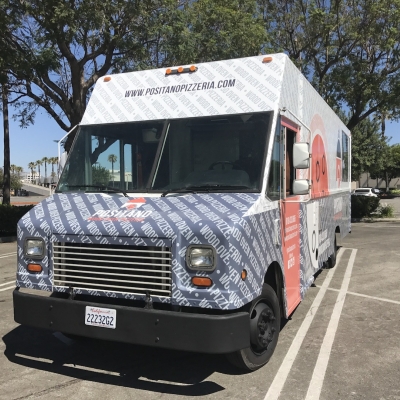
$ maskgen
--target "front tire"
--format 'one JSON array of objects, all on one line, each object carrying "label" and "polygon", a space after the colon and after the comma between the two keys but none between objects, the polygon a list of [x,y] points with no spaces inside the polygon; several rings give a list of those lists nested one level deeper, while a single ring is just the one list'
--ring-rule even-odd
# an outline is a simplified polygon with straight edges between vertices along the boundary
[{"label": "front tire", "polygon": [[227,354],[227,358],[232,364],[241,369],[249,371],[253,371],[258,369],[267,363],[271,357],[277,345],[280,329],[280,322],[281,322],[279,301],[275,292],[268,284],[264,284],[261,296],[254,300],[249,313],[250,319],[250,339],[251,343],[250,347]]}]

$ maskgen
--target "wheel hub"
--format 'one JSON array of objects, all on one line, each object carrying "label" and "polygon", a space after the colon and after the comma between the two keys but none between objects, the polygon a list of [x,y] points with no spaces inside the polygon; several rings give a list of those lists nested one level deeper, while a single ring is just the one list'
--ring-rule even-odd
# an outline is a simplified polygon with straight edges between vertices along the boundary
[{"label": "wheel hub", "polygon": [[254,348],[258,352],[262,352],[267,350],[269,345],[272,341],[276,330],[275,325],[275,321],[276,319],[274,313],[268,305],[264,303],[258,303],[252,312],[252,316],[250,325],[251,337],[251,342]]}]

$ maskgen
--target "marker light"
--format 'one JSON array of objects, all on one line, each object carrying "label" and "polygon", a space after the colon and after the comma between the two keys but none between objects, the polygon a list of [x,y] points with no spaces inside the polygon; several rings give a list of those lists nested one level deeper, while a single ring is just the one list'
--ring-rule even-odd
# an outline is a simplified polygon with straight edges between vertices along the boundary
[{"label": "marker light", "polygon": [[24,250],[24,255],[29,258],[38,258],[40,259],[44,257],[45,249],[45,244],[43,240],[44,239],[36,238],[25,239]]},{"label": "marker light", "polygon": [[269,57],[264,57],[262,61],[264,63],[268,63],[272,61],[273,59],[272,57],[268,56]]},{"label": "marker light", "polygon": [[38,273],[42,272],[42,266],[38,264],[28,264],[27,269],[29,272]]},{"label": "marker light", "polygon": [[106,76],[103,80],[104,82],[108,82],[112,79],[111,78],[110,76]]},{"label": "marker light", "polygon": [[193,270],[212,271],[215,269],[215,250],[213,247],[205,245],[192,245],[188,247],[186,254],[186,262],[188,267]]},{"label": "marker light", "polygon": [[211,279],[207,277],[197,277],[197,276],[192,278],[192,284],[198,286],[204,287],[208,287],[212,286],[213,283]]},{"label": "marker light", "polygon": [[166,69],[165,74],[166,75],[170,75],[184,73],[192,73],[197,71],[199,69],[195,66],[193,65],[189,67],[185,67],[185,68],[181,66],[181,67],[173,69],[170,68]]}]

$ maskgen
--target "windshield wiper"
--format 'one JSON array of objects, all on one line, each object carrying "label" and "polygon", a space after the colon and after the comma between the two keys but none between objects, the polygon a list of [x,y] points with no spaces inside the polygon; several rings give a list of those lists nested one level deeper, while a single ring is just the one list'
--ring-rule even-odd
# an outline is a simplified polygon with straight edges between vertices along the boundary
[{"label": "windshield wiper", "polygon": [[95,184],[91,185],[68,185],[68,188],[97,188],[117,193],[123,193],[125,197],[128,197],[126,191],[118,188],[113,187],[100,184]]},{"label": "windshield wiper", "polygon": [[170,189],[162,193],[161,197],[165,197],[167,194],[174,193],[188,193],[205,192],[209,192],[213,190],[214,189],[224,190],[239,189],[251,189],[250,187],[241,185],[233,185],[211,184],[207,184],[205,185],[189,185],[182,188],[183,187],[180,188]]}]

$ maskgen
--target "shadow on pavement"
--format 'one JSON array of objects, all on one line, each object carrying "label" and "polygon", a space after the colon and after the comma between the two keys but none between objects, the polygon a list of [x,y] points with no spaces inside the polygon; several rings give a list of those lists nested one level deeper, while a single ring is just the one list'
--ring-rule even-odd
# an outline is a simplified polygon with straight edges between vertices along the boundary
[{"label": "shadow on pavement", "polygon": [[236,369],[228,363],[223,355],[208,355],[143,347],[126,344],[82,338],[75,340],[65,340],[66,343],[56,338],[51,332],[23,326],[19,326],[2,337],[7,349],[3,352],[10,362],[27,367],[71,377],[77,379],[161,393],[173,394],[183,396],[202,396],[212,394],[224,390],[222,386],[206,379],[214,372],[218,372],[229,375],[239,375],[243,372]]}]

